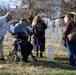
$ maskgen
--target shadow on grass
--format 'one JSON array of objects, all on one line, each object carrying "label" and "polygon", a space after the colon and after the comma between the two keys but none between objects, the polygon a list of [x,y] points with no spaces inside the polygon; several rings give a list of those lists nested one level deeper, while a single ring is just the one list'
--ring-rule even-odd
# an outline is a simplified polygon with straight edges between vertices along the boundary
[{"label": "shadow on grass", "polygon": [[[31,66],[37,67],[42,66],[46,68],[50,68],[57,69],[55,68],[60,69],[69,70],[73,71],[71,70],[76,70],[76,66],[70,66],[68,62],[68,58],[57,57],[57,59],[56,57],[54,61],[47,60],[47,58],[41,58],[43,59],[39,58],[37,58],[39,59],[35,62],[34,63],[32,59],[29,63],[31,65],[27,65],[30,67]],[[7,61],[0,61],[0,64],[7,64]]]},{"label": "shadow on grass", "polygon": [[49,67],[54,68],[56,68],[54,69],[58,68],[66,70],[76,70],[76,66],[70,66],[68,62],[68,58],[55,58],[55,60],[53,61],[48,61],[47,59],[43,60],[42,59],[37,61],[38,62],[30,62],[30,65],[34,65],[35,67],[42,66],[47,68],[51,68]]},{"label": "shadow on grass", "polygon": [[7,64],[7,61],[0,61],[0,64]]}]

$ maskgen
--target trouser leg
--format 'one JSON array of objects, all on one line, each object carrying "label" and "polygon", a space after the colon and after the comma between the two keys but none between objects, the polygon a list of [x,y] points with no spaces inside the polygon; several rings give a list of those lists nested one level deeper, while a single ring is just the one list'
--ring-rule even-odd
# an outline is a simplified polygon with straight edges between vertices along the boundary
[{"label": "trouser leg", "polygon": [[20,44],[21,48],[21,54],[23,58],[23,60],[27,60],[28,56],[27,51],[27,44],[26,46],[25,42],[21,42]]},{"label": "trouser leg", "polygon": [[34,40],[36,41],[35,44],[36,54],[37,58],[38,56],[39,45],[39,39],[38,38]]},{"label": "trouser leg", "polygon": [[4,58],[3,47],[3,39],[1,39],[0,42],[0,59]]},{"label": "trouser leg", "polygon": [[74,50],[73,46],[74,44],[71,40],[70,43],[67,39],[66,41],[67,46],[68,50],[69,58],[70,65],[75,65],[75,61],[74,54]]},{"label": "trouser leg", "polygon": [[38,58],[38,45],[36,45],[36,55]]},{"label": "trouser leg", "polygon": [[73,46],[74,56],[76,62],[76,40],[74,40],[73,42]]},{"label": "trouser leg", "polygon": [[43,53],[45,50],[45,37],[41,39],[43,40],[40,41],[40,57],[43,57]]},{"label": "trouser leg", "polygon": [[27,49],[28,57],[31,53],[33,48],[33,45],[29,42],[27,42]]}]

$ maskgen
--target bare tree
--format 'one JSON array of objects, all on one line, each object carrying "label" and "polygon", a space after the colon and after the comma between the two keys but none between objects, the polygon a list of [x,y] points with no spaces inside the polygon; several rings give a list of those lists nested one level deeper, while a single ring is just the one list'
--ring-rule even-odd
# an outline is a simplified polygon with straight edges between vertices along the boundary
[{"label": "bare tree", "polygon": [[[51,19],[56,16],[57,16],[58,10],[59,6],[58,8],[58,2],[60,1],[54,0],[21,0],[21,4],[20,7],[25,7],[23,6],[27,7],[28,16],[29,15],[33,15],[33,16],[37,14],[44,13],[43,16],[47,17]],[[44,15],[45,14],[47,15]]]},{"label": "bare tree", "polygon": [[68,12],[76,12],[76,0],[71,0],[65,1],[67,0],[61,0],[61,3],[59,5],[60,9],[67,13]]},{"label": "bare tree", "polygon": [[[76,20],[76,0],[61,0],[59,4],[58,4],[60,12],[60,13],[59,17],[56,18],[63,18],[65,14],[72,14],[72,15],[74,19],[75,22]],[[65,25],[63,19],[60,19],[59,21],[59,25],[62,26],[64,26]]]},{"label": "bare tree", "polygon": [[10,8],[11,0],[8,2],[10,3],[2,2],[0,5],[0,15],[4,15],[9,11],[10,11],[11,6]]}]

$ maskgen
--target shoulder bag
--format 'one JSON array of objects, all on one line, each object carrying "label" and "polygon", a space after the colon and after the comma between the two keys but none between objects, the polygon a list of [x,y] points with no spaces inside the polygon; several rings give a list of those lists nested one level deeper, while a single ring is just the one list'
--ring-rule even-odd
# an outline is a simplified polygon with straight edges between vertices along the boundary
[{"label": "shoulder bag", "polygon": [[72,22],[72,27],[73,27],[70,32],[67,36],[69,39],[69,41],[75,40],[76,38],[76,28],[73,24]]}]

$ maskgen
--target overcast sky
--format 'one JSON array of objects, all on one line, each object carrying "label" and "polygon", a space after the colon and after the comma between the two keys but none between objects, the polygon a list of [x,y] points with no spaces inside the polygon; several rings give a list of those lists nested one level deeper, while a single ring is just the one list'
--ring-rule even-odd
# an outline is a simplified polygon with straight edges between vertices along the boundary
[{"label": "overcast sky", "polygon": [[0,3],[4,2],[9,3],[10,0],[0,0]]},{"label": "overcast sky", "polygon": [[[14,4],[18,2],[19,1],[18,0],[11,0],[11,3],[10,0],[0,0],[0,4],[2,4],[6,5],[10,3],[11,8],[12,7],[16,5]],[[18,1],[17,2],[16,2],[14,1]]]}]

